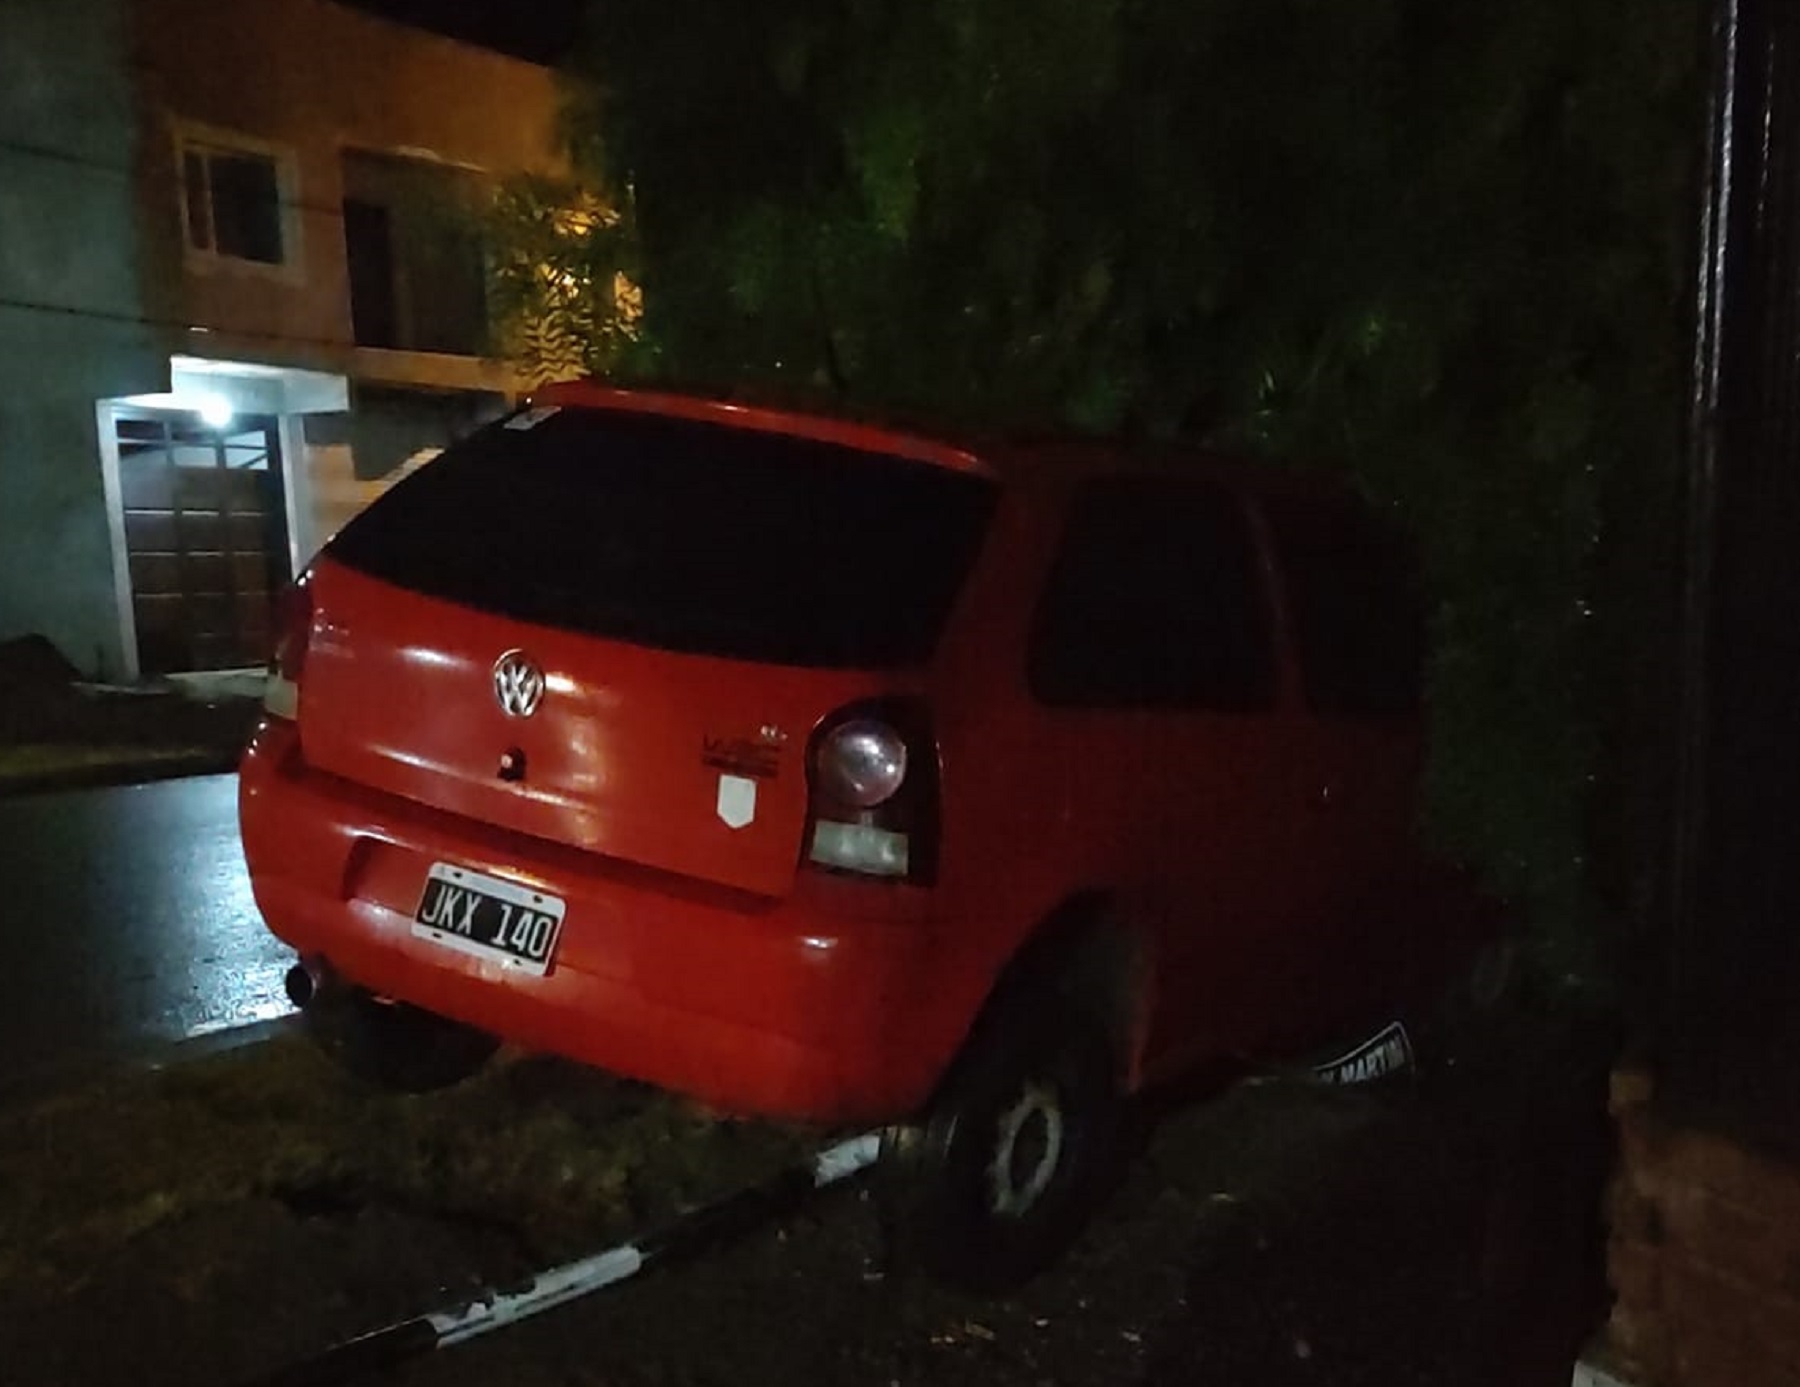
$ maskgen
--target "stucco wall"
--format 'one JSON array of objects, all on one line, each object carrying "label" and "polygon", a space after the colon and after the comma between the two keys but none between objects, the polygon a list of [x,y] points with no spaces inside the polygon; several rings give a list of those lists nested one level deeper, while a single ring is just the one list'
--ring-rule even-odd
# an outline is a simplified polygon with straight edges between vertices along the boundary
[{"label": "stucco wall", "polygon": [[[208,356],[223,337],[242,355],[393,379],[494,388],[492,373],[463,381],[442,361],[369,362],[353,352],[341,206],[343,149],[409,153],[496,173],[554,168],[557,97],[554,75],[544,68],[398,25],[321,0],[256,0],[221,11],[215,0],[139,0],[137,47],[147,136],[141,173],[146,231],[164,291],[163,311],[180,322],[212,329],[190,337],[189,349]],[[175,132],[183,121],[267,141],[292,158],[292,214],[301,247],[292,272],[196,262],[184,251]]]},{"label": "stucco wall", "polygon": [[[550,71],[316,0],[253,0],[222,7],[213,0],[0,0],[0,371],[0,639],[40,631],[87,672],[114,678],[126,672],[110,504],[96,415],[97,401],[169,389],[171,354],[314,368],[355,379],[510,393],[519,384],[493,362],[353,347],[341,208],[344,149],[405,153],[499,173],[554,167],[555,83]],[[288,159],[295,263],[273,271],[189,255],[185,242],[176,137],[183,122],[265,141]],[[302,448],[289,447],[297,528],[327,532],[368,488],[338,486],[332,463],[315,479]]]},{"label": "stucco wall", "polygon": [[298,519],[297,549],[304,564],[347,522],[395,483],[435,456],[435,450],[422,450],[380,479],[358,479],[350,447],[342,444],[321,445],[307,444],[302,451],[306,503]]},{"label": "stucco wall", "polygon": [[138,292],[138,249],[132,180],[135,130],[126,75],[125,0],[0,0],[0,382],[0,640],[34,631],[49,636],[75,663],[97,674],[116,675],[124,668],[94,406],[101,397],[165,387],[168,353],[144,319]]}]

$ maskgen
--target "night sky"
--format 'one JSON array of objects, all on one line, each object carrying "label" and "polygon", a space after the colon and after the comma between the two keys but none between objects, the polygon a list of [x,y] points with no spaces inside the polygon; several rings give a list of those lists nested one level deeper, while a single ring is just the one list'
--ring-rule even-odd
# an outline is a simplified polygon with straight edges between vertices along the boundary
[{"label": "night sky", "polygon": [[527,5],[515,0],[343,0],[350,6],[545,64],[556,64],[573,44],[579,32],[583,0],[531,0]]}]

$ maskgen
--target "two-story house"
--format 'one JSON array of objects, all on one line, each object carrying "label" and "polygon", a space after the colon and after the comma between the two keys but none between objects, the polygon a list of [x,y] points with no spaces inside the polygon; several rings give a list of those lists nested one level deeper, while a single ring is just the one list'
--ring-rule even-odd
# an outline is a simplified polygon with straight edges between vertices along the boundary
[{"label": "two-story house", "polygon": [[0,0],[0,358],[14,366],[0,408],[0,638],[41,632],[87,673],[114,679],[259,664],[266,657],[271,596],[346,517],[403,469],[503,406],[523,384],[489,358],[483,254],[471,221],[496,177],[555,168],[556,85],[549,70],[321,0],[249,0],[224,10],[201,0]]}]

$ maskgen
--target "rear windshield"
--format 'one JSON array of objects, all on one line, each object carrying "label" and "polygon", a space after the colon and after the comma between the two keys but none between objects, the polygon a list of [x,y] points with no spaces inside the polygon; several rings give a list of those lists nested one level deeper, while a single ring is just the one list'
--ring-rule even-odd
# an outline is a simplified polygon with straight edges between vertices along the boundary
[{"label": "rear windshield", "polygon": [[980,542],[994,501],[992,482],[934,465],[786,436],[621,411],[565,409],[517,415],[467,438],[397,485],[344,529],[327,551],[332,558],[380,579],[494,614],[672,650],[801,666],[891,668],[927,659]]}]

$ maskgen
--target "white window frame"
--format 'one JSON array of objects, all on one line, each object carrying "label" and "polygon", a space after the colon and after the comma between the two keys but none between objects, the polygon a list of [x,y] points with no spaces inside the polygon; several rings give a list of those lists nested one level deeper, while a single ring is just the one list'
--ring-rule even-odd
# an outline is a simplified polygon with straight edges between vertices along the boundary
[{"label": "white window frame", "polygon": [[[295,283],[303,281],[304,253],[299,201],[300,182],[297,154],[292,147],[227,129],[184,120],[171,121],[176,175],[175,181],[185,262],[189,270],[200,273],[229,272]],[[217,250],[216,235],[209,235],[210,247],[198,245],[192,223],[187,171],[187,154],[220,152],[268,159],[274,165],[279,211],[282,259],[278,264],[251,260]]]}]

